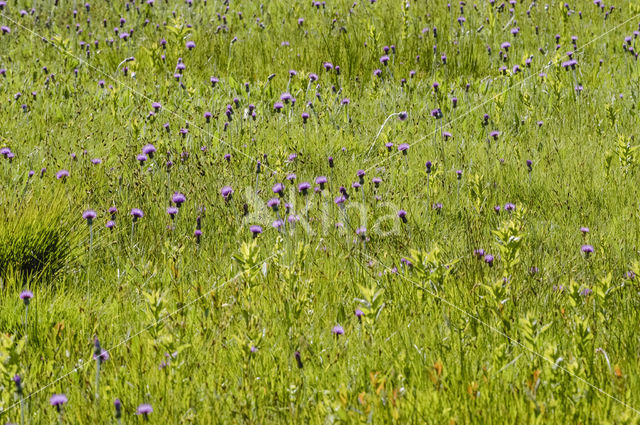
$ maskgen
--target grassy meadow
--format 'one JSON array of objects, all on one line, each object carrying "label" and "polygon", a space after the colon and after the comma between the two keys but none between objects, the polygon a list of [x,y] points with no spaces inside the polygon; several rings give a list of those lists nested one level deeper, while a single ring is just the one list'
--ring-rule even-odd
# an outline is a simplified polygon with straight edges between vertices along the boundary
[{"label": "grassy meadow", "polygon": [[271,424],[431,423],[436,424],[636,424],[640,422],[640,137],[640,4],[625,0],[561,1],[328,0],[324,1],[174,0],[122,1],[4,0],[0,10],[0,423],[31,424]]}]

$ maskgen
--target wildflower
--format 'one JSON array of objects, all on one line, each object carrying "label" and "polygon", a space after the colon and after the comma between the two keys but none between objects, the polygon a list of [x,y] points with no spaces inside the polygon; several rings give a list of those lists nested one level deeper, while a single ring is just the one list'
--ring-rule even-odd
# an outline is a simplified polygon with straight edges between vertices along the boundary
[{"label": "wildflower", "polygon": [[182,204],[186,201],[186,197],[181,193],[177,192],[173,195],[172,200],[176,205],[179,209],[180,208]]},{"label": "wildflower", "polygon": [[315,179],[315,183],[319,185],[321,190],[323,190],[325,185],[327,182],[327,178],[324,176],[320,176]]},{"label": "wildflower", "polygon": [[97,217],[96,213],[94,210],[88,209],[82,214],[82,218],[86,220],[89,225],[91,225],[93,220]]},{"label": "wildflower", "polygon": [[398,145],[398,151],[402,152],[404,154],[402,155],[407,155],[407,152],[410,146],[409,144],[405,143]]},{"label": "wildflower", "polygon": [[153,159],[154,154],[156,151],[156,149],[154,145],[152,144],[146,144],[142,149],[142,153],[149,156],[149,158]]},{"label": "wildflower", "polygon": [[115,399],[114,404],[115,412],[116,410],[115,417],[116,419],[120,419],[122,415],[122,405],[120,400],[119,399]]},{"label": "wildflower", "polygon": [[406,219],[407,212],[404,210],[399,210],[397,213],[398,217],[402,220],[403,223],[407,223],[407,217]]},{"label": "wildflower", "polygon": [[130,213],[130,214],[133,218],[134,223],[136,220],[137,222],[137,219],[144,217],[144,215],[143,211],[137,208],[133,208]]},{"label": "wildflower", "polygon": [[594,251],[594,249],[592,245],[582,245],[581,250],[585,255],[585,258],[589,258],[590,256]]},{"label": "wildflower", "polygon": [[138,415],[143,415],[146,419],[148,414],[153,412],[153,407],[149,404],[143,404],[139,405],[136,411],[137,416]]},{"label": "wildflower", "polygon": [[260,234],[262,233],[262,227],[258,225],[252,225],[251,227],[250,225],[250,230],[253,236],[253,238],[255,238]]},{"label": "wildflower", "polygon": [[60,170],[56,175],[56,178],[59,180],[65,181],[68,176],[69,178],[69,171],[62,169],[64,170]]},{"label": "wildflower", "polygon": [[33,297],[33,293],[29,290],[23,290],[20,294],[19,296],[20,298],[26,306],[28,306],[30,302],[30,301]]},{"label": "wildflower", "polygon": [[22,396],[23,392],[22,384],[22,380],[20,376],[21,375],[16,374],[12,379],[14,382],[16,389],[16,393],[19,395],[17,396]]},{"label": "wildflower", "polygon": [[303,182],[299,184],[298,189],[303,195],[307,195],[308,191],[308,190],[311,186],[311,184],[307,182]]},{"label": "wildflower", "polygon": [[267,206],[273,209],[274,212],[277,212],[279,207],[280,201],[278,198],[273,198],[268,201],[267,202]]},{"label": "wildflower", "polygon": [[337,337],[344,334],[344,329],[342,326],[338,325],[337,325],[332,328],[332,333]]},{"label": "wildflower", "polygon": [[364,313],[359,309],[360,308],[356,309],[354,313],[356,317],[357,317],[359,322],[361,322],[362,318],[364,315]]},{"label": "wildflower", "polygon": [[56,407],[56,408],[58,412],[61,412],[62,408],[62,407],[68,400],[65,394],[54,394],[50,399],[50,405]]},{"label": "wildflower", "polygon": [[178,212],[178,208],[172,206],[167,208],[167,212],[170,216],[172,220],[176,217],[175,216]]},{"label": "wildflower", "polygon": [[484,262],[490,266],[491,267],[493,266],[494,258],[494,256],[490,254],[486,254],[484,257]]},{"label": "wildflower", "polygon": [[143,154],[138,154],[140,155],[137,155],[136,159],[140,162],[140,166],[143,166],[145,161],[148,159],[147,155]]}]

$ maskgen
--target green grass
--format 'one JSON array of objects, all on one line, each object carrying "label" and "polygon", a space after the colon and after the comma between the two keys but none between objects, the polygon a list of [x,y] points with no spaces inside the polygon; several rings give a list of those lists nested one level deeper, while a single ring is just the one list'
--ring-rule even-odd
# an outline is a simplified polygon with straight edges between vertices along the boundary
[{"label": "green grass", "polygon": [[[115,423],[114,399],[123,400],[122,424],[145,421],[134,413],[142,402],[153,405],[152,423],[639,423],[638,279],[639,263],[638,118],[639,68],[628,48],[638,49],[638,5],[616,0],[610,16],[590,2],[575,1],[569,14],[561,1],[515,5],[513,15],[483,1],[464,6],[465,26],[457,25],[460,5],[441,1],[420,2],[327,0],[325,9],[313,9],[310,2],[231,2],[229,9],[219,1],[141,3],[127,11],[121,2],[95,2],[88,13],[79,1],[75,20],[69,3],[37,2],[35,14],[19,15],[32,6],[21,0],[4,7],[0,19],[12,31],[0,36],[0,114],[0,148],[9,147],[15,158],[0,157],[0,421],[44,423]],[[97,389],[93,341],[96,335],[111,357],[101,365]],[[297,183],[328,177],[324,191],[298,194]],[[266,206],[278,181],[286,186],[278,214]],[[173,221],[166,212],[175,191],[187,198]],[[271,226],[274,220],[297,214],[300,221],[280,232]],[[53,393],[65,393],[68,399],[60,414],[48,402]],[[91,248],[88,224],[80,218],[86,209],[96,210]],[[272,109],[286,91],[297,100],[278,113]],[[150,143],[158,151],[141,166],[135,157]],[[113,32],[121,16],[127,21],[119,31],[135,30],[126,43]],[[342,185],[349,194],[344,213],[335,202]],[[384,45],[397,47],[386,67],[380,63]],[[578,63],[575,72],[561,68],[570,50]],[[34,292],[27,313],[19,295],[24,288]],[[179,57],[186,66],[179,83],[173,78]],[[105,228],[111,207],[117,206],[114,229]],[[11,378],[23,377],[22,404]],[[132,231],[131,208],[145,212]],[[480,249],[495,257],[492,266],[473,252]],[[512,43],[504,63],[498,53],[504,41]],[[224,185],[235,189],[229,202],[219,194]],[[355,191],[358,170],[366,170],[363,187]],[[249,225],[262,225],[263,233],[253,239]],[[323,69],[325,61],[340,66],[340,73]],[[71,174],[64,182],[54,175],[64,168]],[[199,244],[194,236],[199,215],[202,233]],[[407,224],[396,217],[399,209],[407,210]],[[396,150],[402,143],[411,144],[405,156]],[[430,115],[438,107],[445,116],[439,121]],[[589,256],[580,251],[587,243],[595,248]],[[227,127],[226,105],[235,105]],[[342,336],[331,333],[336,324],[344,328]],[[153,101],[163,106],[151,116]],[[366,241],[355,233],[365,226]],[[256,160],[263,167],[256,181]],[[393,114],[408,112],[405,122]]]}]

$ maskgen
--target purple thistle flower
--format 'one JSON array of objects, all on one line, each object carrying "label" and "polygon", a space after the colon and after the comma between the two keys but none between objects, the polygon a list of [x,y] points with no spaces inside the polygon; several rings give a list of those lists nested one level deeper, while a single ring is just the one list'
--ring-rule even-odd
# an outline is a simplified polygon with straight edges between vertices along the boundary
[{"label": "purple thistle flower", "polygon": [[231,198],[233,193],[233,189],[229,186],[224,186],[221,190],[221,194],[225,200],[225,201],[229,201]]},{"label": "purple thistle flower", "polygon": [[277,195],[282,196],[284,189],[284,187],[282,183],[277,183],[273,186],[272,190],[274,194],[279,194]]},{"label": "purple thistle flower", "polygon": [[115,221],[111,220],[110,220],[105,224],[106,228],[111,229],[115,226]]},{"label": "purple thistle flower", "polygon": [[142,210],[137,208],[133,208],[130,213],[130,214],[133,218],[134,222],[138,219],[144,217],[144,214]]},{"label": "purple thistle flower", "polygon": [[153,158],[153,156],[156,151],[156,149],[154,145],[152,144],[146,144],[142,149],[142,153],[149,156],[151,158]]},{"label": "purple thistle flower", "polygon": [[303,195],[307,195],[308,190],[311,186],[311,184],[307,182],[303,182],[298,185],[298,191],[302,193]]},{"label": "purple thistle flower", "polygon": [[51,396],[50,401],[51,406],[52,406],[56,407],[60,412],[62,405],[64,405],[68,400],[65,394],[55,394]]},{"label": "purple thistle flower", "polygon": [[186,201],[186,197],[181,193],[177,192],[172,196],[172,202],[173,202],[178,206],[176,207],[180,208],[182,204]]},{"label": "purple thistle flower", "polygon": [[120,419],[122,415],[122,405],[120,400],[119,399],[115,399],[114,403],[114,407],[116,412],[115,417],[116,419]]},{"label": "purple thistle flower", "polygon": [[338,325],[337,325],[332,328],[332,333],[337,337],[344,334],[344,329],[342,326]]},{"label": "purple thistle flower", "polygon": [[139,405],[136,411],[136,414],[139,415],[143,415],[146,417],[148,414],[153,412],[153,409],[151,405],[149,404],[143,404]]},{"label": "purple thistle flower", "polygon": [[33,297],[33,293],[29,290],[23,290],[20,294],[19,296],[22,301],[24,302],[25,306],[28,306],[30,302],[30,301]]},{"label": "purple thistle flower", "polygon": [[260,234],[261,234],[263,230],[261,226],[257,225],[252,225],[251,227],[250,225],[250,230],[253,236],[253,238],[255,238]]},{"label": "purple thistle flower", "polygon": [[176,214],[179,212],[178,208],[171,206],[167,208],[167,213],[170,215],[171,219],[174,219]]},{"label": "purple thistle flower", "polygon": [[98,347],[99,351],[99,354],[94,353],[92,358],[96,361],[100,361],[100,363],[102,363],[108,360],[109,360],[110,356],[108,351],[104,349]]},{"label": "purple thistle flower", "polygon": [[281,201],[277,198],[273,198],[268,201],[267,202],[267,206],[277,212],[280,202]]},{"label": "purple thistle flower", "polygon": [[588,233],[589,233],[590,229],[588,227],[584,227],[584,226],[580,228],[580,230],[584,236],[585,235]]},{"label": "purple thistle flower", "polygon": [[494,258],[494,256],[490,254],[486,254],[484,257],[484,262],[490,266],[491,267],[493,266]]},{"label": "purple thistle flower", "polygon": [[95,211],[91,209],[87,209],[89,210],[84,211],[82,215],[82,218],[86,220],[87,220],[88,224],[91,225],[93,220],[94,219],[95,219],[97,215]]},{"label": "purple thistle flower", "polygon": [[397,213],[398,217],[402,220],[403,223],[407,223],[407,217],[406,219],[407,213],[406,211],[401,209]]},{"label": "purple thistle flower", "polygon": [[315,183],[319,185],[322,191],[323,188],[324,190],[324,186],[327,182],[327,178],[324,176],[320,176],[315,179]]},{"label": "purple thistle flower", "polygon": [[58,180],[62,180],[64,181],[68,176],[69,178],[69,171],[63,169],[63,170],[58,171],[57,175],[56,173],[56,177]]},{"label": "purple thistle flower", "polygon": [[592,245],[588,245],[588,244],[586,245],[582,245],[581,250],[585,255],[586,258],[590,258],[588,257],[594,252],[594,248]]},{"label": "purple thistle flower", "polygon": [[403,153],[403,155],[406,155],[408,150],[410,146],[408,143],[403,143],[398,146],[398,151]]},{"label": "purple thistle flower", "polygon": [[196,47],[196,45],[194,41],[187,41],[186,44],[186,48],[189,50],[191,50]]}]

